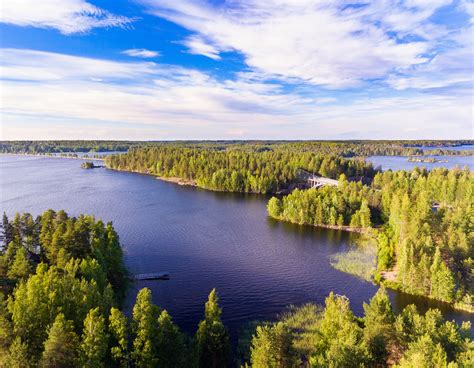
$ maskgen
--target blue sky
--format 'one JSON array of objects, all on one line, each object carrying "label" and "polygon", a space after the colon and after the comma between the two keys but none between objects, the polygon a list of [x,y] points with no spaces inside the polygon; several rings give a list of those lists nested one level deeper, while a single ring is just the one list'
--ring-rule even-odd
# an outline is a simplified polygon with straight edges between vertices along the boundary
[{"label": "blue sky", "polygon": [[465,0],[383,0],[377,1],[241,0],[216,1],[208,0],[16,0],[3,3],[0,19],[1,139],[137,139],[141,140],[180,139],[411,139],[425,138],[446,139],[473,139],[473,28],[474,2]]}]

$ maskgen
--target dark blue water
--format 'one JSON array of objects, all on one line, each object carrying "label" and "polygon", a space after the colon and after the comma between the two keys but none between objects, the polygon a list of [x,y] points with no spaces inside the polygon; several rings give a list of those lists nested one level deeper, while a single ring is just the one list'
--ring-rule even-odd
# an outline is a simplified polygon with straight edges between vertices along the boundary
[{"label": "dark blue water", "polygon": [[[189,332],[194,332],[198,322],[203,316],[204,303],[210,290],[215,287],[220,294],[224,320],[233,334],[247,321],[258,319],[272,319],[290,304],[300,305],[307,302],[322,303],[331,290],[350,298],[352,307],[356,314],[362,314],[362,303],[369,300],[377,290],[377,286],[331,268],[328,256],[347,249],[353,242],[352,235],[337,231],[279,223],[267,218],[265,205],[268,198],[263,196],[216,193],[160,181],[150,176],[101,169],[85,170],[80,168],[81,161],[64,159],[17,156],[0,156],[0,209],[10,215],[17,211],[39,214],[49,208],[62,209],[73,215],[88,213],[107,221],[113,221],[124,248],[126,264],[131,273],[170,271],[170,281],[153,281],[137,282],[129,292],[128,307],[132,305],[138,289],[146,286],[151,288],[155,303],[168,310],[180,327]],[[414,301],[423,310],[431,306],[439,306],[447,318],[459,320],[469,320],[469,314],[452,310],[449,306],[391,291],[391,297],[397,310]]]}]

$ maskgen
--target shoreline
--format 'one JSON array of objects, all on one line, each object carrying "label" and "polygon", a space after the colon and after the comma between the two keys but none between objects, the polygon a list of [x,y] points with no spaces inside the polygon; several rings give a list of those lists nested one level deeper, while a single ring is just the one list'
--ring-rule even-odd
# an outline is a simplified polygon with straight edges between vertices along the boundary
[{"label": "shoreline", "polygon": [[323,228],[348,232],[361,234],[368,235],[372,235],[374,228],[365,229],[363,228],[356,228],[345,225],[341,226],[337,225],[315,224],[310,224],[300,223],[288,220],[286,220],[274,217],[267,215],[271,218],[278,221],[283,222],[299,225],[303,226],[307,226],[319,228]]},{"label": "shoreline", "polygon": [[[411,295],[418,296],[434,301],[444,303],[448,305],[455,310],[466,312],[470,314],[474,314],[474,309],[464,305],[460,305],[459,303],[450,303],[431,298],[428,295],[408,293],[401,288],[403,287],[394,280],[386,279],[376,282],[372,279],[373,282],[378,285],[382,285],[389,289]],[[349,226],[327,225],[321,224],[317,225],[307,224],[303,224],[291,221],[290,221],[268,216],[276,221],[289,223],[297,225],[308,226],[319,228],[325,228],[327,229],[344,231],[350,233],[355,233],[368,236],[373,236],[375,228],[361,229],[363,228],[354,228]],[[132,170],[113,169],[113,168],[106,167],[107,169],[122,172],[133,173],[151,176],[159,180],[179,185],[195,187],[214,192],[226,192],[224,191],[219,191],[201,187],[193,180],[188,180],[178,177],[165,177],[154,175],[149,173]],[[230,193],[258,194],[260,193],[248,192],[227,192]],[[340,271],[355,277],[359,275],[344,271]],[[393,278],[390,271],[387,271],[389,278]],[[51,156],[46,156],[49,157],[55,157]]]},{"label": "shoreline", "polygon": [[84,157],[80,157],[62,156],[58,156],[50,154],[38,154],[18,153],[2,153],[4,152],[0,153],[0,156],[22,156],[31,157],[52,158],[68,159],[77,160],[94,160],[103,161],[106,159],[104,158]]}]

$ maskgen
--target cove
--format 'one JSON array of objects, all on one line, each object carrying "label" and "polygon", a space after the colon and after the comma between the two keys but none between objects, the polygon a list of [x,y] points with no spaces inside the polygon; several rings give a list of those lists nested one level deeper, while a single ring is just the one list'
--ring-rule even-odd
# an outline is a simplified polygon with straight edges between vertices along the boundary
[{"label": "cove", "polygon": [[[377,290],[377,286],[336,270],[330,266],[329,256],[353,247],[356,235],[334,230],[313,228],[276,222],[266,216],[266,196],[209,192],[198,188],[181,186],[158,180],[151,176],[100,169],[82,170],[77,160],[18,156],[0,156],[0,209],[10,216],[16,211],[29,212],[36,216],[48,208],[63,209],[72,215],[83,213],[93,214],[105,221],[113,221],[123,246],[126,264],[131,274],[168,271],[171,277],[170,281],[138,281],[131,286],[127,301],[128,308],[132,305],[138,290],[146,286],[152,290],[155,303],[166,309],[183,330],[193,332],[203,315],[203,305],[210,290],[215,286],[220,294],[224,321],[233,335],[248,321],[258,319],[272,319],[290,304],[299,305],[309,302],[322,303],[330,291],[347,296],[355,313],[362,314],[362,303],[368,301]],[[468,313],[454,310],[442,303],[391,291],[390,295],[395,309],[399,310],[409,303],[415,303],[421,311],[432,306],[439,306],[446,318],[459,321],[471,319]]]}]

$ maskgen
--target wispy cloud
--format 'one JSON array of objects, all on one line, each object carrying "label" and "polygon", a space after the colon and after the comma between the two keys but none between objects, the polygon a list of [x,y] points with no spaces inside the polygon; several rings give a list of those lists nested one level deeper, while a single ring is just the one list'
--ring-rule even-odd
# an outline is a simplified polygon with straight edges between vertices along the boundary
[{"label": "wispy cloud", "polygon": [[[176,23],[194,33],[183,42],[191,52],[218,59],[222,51],[234,51],[242,54],[246,63],[254,74],[262,74],[266,78],[279,78],[288,81],[298,80],[302,82],[333,88],[343,88],[359,86],[368,81],[391,79],[392,74],[410,73],[416,66],[430,62],[439,52],[439,42],[447,43],[452,32],[442,25],[433,23],[432,18],[436,11],[452,2],[448,0],[425,1],[421,0],[385,0],[370,2],[355,1],[351,3],[345,1],[279,0],[247,0],[219,3],[208,1],[137,0],[144,4],[150,13]],[[468,4],[464,2],[459,11],[467,12]],[[469,30],[461,30],[467,35]]]},{"label": "wispy cloud", "polygon": [[219,55],[219,50],[210,43],[206,42],[202,37],[198,36],[190,36],[181,43],[188,48],[188,52],[192,54],[203,55],[215,60],[220,60],[221,58]]},{"label": "wispy cloud", "polygon": [[146,58],[154,58],[160,56],[159,52],[146,49],[141,48],[143,49],[132,49],[124,50],[122,53],[129,56],[133,57]]},{"label": "wispy cloud", "polygon": [[[407,96],[378,98],[360,97],[350,102],[341,103],[329,95],[290,92],[281,86],[243,79],[223,80],[201,71],[176,66],[146,62],[121,62],[26,50],[7,49],[0,52],[0,63],[8,68],[2,77],[2,138],[29,137],[44,124],[48,125],[47,133],[42,133],[42,137],[57,138],[80,131],[83,138],[177,139],[215,139],[238,135],[241,139],[252,138],[334,138],[360,129],[360,137],[383,138],[448,138],[471,137],[472,133],[469,122],[472,117],[470,97],[438,96],[427,93]],[[69,127],[62,122],[74,120],[74,124]],[[92,121],[94,129],[80,128],[90,126]]]},{"label": "wispy cloud", "polygon": [[39,28],[47,28],[56,29],[64,34],[83,33],[95,28],[102,27],[123,27],[129,25],[134,19],[112,14],[105,10],[93,5],[85,0],[12,0],[2,2],[1,9],[0,22],[21,26],[29,26]]}]

